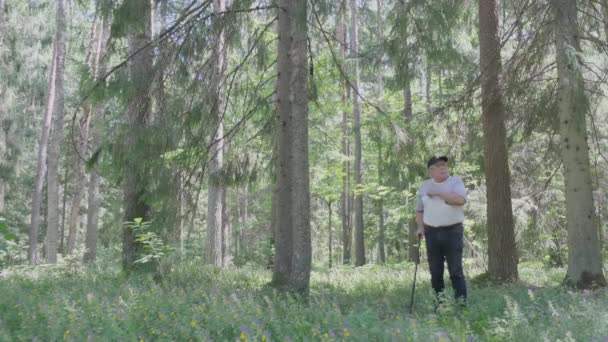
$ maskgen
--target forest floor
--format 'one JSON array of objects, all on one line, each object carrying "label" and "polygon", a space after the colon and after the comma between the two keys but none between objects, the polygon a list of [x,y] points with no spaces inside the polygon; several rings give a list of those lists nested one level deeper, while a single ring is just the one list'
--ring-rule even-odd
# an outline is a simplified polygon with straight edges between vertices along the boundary
[{"label": "forest floor", "polygon": [[[69,264],[5,271],[0,281],[0,341],[102,341],[200,340],[229,341],[321,341],[325,340],[390,341],[608,341],[608,290],[573,292],[559,286],[566,270],[545,268],[540,264],[520,263],[520,283],[502,286],[482,286],[469,283],[469,302],[465,310],[449,304],[434,313],[427,265],[423,263],[419,271],[413,314],[408,313],[414,266],[410,262],[387,266],[343,267],[313,270],[310,295],[304,300],[282,295],[267,287],[271,272],[247,267],[222,271],[201,267],[200,263],[190,262],[176,267],[165,274],[161,282],[154,281],[151,276],[124,277],[114,268],[83,269]],[[469,269],[466,274],[471,277],[479,273]],[[450,284],[446,274],[446,286]]]}]

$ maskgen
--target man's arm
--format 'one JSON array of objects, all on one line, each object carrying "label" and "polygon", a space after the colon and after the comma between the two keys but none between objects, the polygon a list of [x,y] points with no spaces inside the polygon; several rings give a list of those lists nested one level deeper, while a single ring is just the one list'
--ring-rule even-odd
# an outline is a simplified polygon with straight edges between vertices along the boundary
[{"label": "man's arm", "polygon": [[431,195],[434,196],[438,196],[444,200],[447,204],[454,206],[462,206],[466,203],[466,199],[462,196],[458,194],[450,192],[436,192]]},{"label": "man's arm", "polygon": [[424,236],[424,228],[423,215],[423,211],[417,211],[416,214],[416,220],[418,229],[417,230],[417,235],[418,239],[422,239]]},{"label": "man's arm", "polygon": [[457,206],[463,206],[466,202],[466,189],[463,180],[457,177],[458,181],[453,189],[453,191],[449,192],[433,191],[432,189],[428,194],[432,196],[437,196],[443,199],[448,205]]}]

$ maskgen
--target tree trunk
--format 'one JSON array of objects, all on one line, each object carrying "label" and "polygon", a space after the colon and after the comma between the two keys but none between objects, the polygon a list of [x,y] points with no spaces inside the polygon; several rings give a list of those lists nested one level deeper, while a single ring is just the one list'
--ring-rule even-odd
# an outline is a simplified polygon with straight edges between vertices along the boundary
[{"label": "tree trunk", "polygon": [[[71,205],[68,235],[67,254],[72,254],[75,247],[80,217],[80,208],[85,187],[85,176],[83,166],[83,159],[87,152],[90,123],[95,110],[90,103],[84,103],[83,108],[83,116],[80,121],[78,140],[72,163],[72,168],[75,181],[73,185],[73,196]],[[91,51],[86,55],[90,56],[88,62],[91,74],[90,76],[93,80],[97,80],[97,70],[99,67],[99,63],[102,52],[104,36],[104,22],[106,19],[102,18],[98,29],[93,30],[94,34],[89,45]]]},{"label": "tree trunk", "polygon": [[[0,0],[0,28],[4,23],[4,4],[4,0]],[[4,31],[0,31],[1,32],[5,32]],[[0,33],[1,34],[3,33]]]},{"label": "tree trunk", "polygon": [[246,233],[248,225],[248,195],[246,190],[239,193],[238,197],[239,213],[239,219],[240,225],[239,223],[238,242],[238,250],[241,256],[245,256],[247,253],[246,243],[245,241]]},{"label": "tree trunk", "polygon": [[552,0],[556,21],[555,34],[556,42],[559,94],[559,116],[561,141],[560,148],[564,168],[566,203],[566,213],[568,236],[568,267],[565,283],[571,286],[584,289],[607,285],[603,274],[601,254],[593,200],[589,153],[587,140],[586,117],[589,105],[584,89],[584,79],[581,71],[582,65],[580,58],[581,49],[578,36],[577,1]]},{"label": "tree trunk", "polygon": [[[86,226],[84,263],[94,263],[96,260],[97,246],[97,236],[99,215],[100,199],[99,194],[100,178],[95,166],[90,173],[88,185],[87,225]],[[110,35],[111,21],[111,17],[106,17],[102,19],[103,23],[99,37],[95,63],[98,65],[93,75],[97,79],[106,72],[106,67],[109,57],[106,45],[108,39]],[[92,151],[96,151],[102,139],[102,119],[101,121],[102,108],[97,108],[91,121],[92,139],[91,143]]]},{"label": "tree trunk", "polygon": [[[386,260],[385,245],[385,234],[384,213],[383,198],[378,201],[379,236],[378,241],[378,259],[381,264],[384,264]],[[381,187],[383,183],[383,178],[382,167],[383,163],[382,152],[382,142],[381,125],[379,124],[377,128],[378,132],[378,183]],[[383,42],[383,22],[382,18],[383,8],[383,4],[382,0],[377,0],[377,38],[378,42]],[[380,98],[383,87],[382,71],[382,63],[381,63],[378,71],[377,78],[378,95]]]},{"label": "tree trunk", "polygon": [[[342,189],[341,198],[341,208],[342,234],[343,256],[343,264],[350,264],[352,240],[352,227],[350,224],[351,208],[349,199],[350,193],[350,154],[349,137],[348,112],[343,109],[342,116],[342,152],[344,160],[343,163]],[[346,9],[346,0],[340,0],[339,7],[337,30],[339,49],[339,54],[340,64],[344,67],[346,56],[346,29],[345,25]],[[348,100],[348,86],[345,77],[341,73],[340,78],[340,83],[341,101],[344,109],[346,108]]]},{"label": "tree trunk", "polygon": [[278,15],[278,77],[277,81],[278,111],[278,120],[276,124],[278,145],[277,186],[277,201],[273,204],[278,205],[274,222],[275,234],[276,256],[272,284],[278,288],[304,292],[308,291],[311,267],[311,242],[308,149],[308,97],[307,93],[308,77],[307,39],[308,35],[307,20],[307,0],[280,0]]},{"label": "tree trunk", "polygon": [[[128,65],[130,76],[131,90],[128,101],[128,110],[129,130],[131,134],[127,135],[125,147],[127,157],[125,161],[123,192],[124,192],[124,222],[131,222],[138,217],[147,222],[150,209],[144,198],[146,193],[148,173],[147,167],[134,158],[137,154],[136,147],[145,145],[146,129],[149,124],[151,108],[150,86],[152,82],[153,51],[150,44],[151,40],[151,5],[149,0],[134,0],[123,5],[130,6],[132,11],[140,14],[134,22],[130,23],[127,36],[128,50],[129,55],[134,55]],[[123,269],[128,272],[136,269],[135,262],[142,247],[135,239],[135,232],[129,227],[125,225],[123,229]]]},{"label": "tree trunk", "polygon": [[332,253],[333,241],[332,220],[332,203],[331,199],[328,203],[328,210],[329,214],[328,225],[328,265],[329,268],[332,268]]},{"label": "tree trunk", "polygon": [[508,151],[505,124],[505,113],[500,82],[501,67],[496,0],[479,0],[479,19],[481,83],[485,173],[487,191],[487,213],[489,265],[488,270],[490,276],[497,281],[506,282],[518,280],[517,259],[511,199],[510,180],[510,174],[508,162]]},{"label": "tree trunk", "polygon": [[[6,163],[6,159],[7,141],[8,139],[6,131],[7,127],[5,127],[5,112],[4,103],[0,103],[0,165],[5,166],[2,164]],[[7,177],[4,175],[0,175],[0,213],[4,212],[5,204],[5,197],[7,185]],[[3,33],[5,32],[4,23],[4,0],[0,0],[0,51],[3,51],[4,44],[3,39]],[[4,98],[5,95],[4,84],[0,82],[0,98]]]},{"label": "tree trunk", "polygon": [[40,212],[44,185],[44,181],[47,171],[47,153],[53,113],[55,110],[58,64],[58,55],[60,50],[65,51],[62,42],[64,38],[60,32],[65,25],[65,9],[63,0],[57,0],[57,14],[56,19],[57,31],[55,37],[49,82],[47,100],[45,112],[43,119],[39,145],[37,171],[34,190],[32,196],[32,206],[31,223],[29,235],[29,241],[28,258],[30,265],[38,264],[37,246],[40,223]]},{"label": "tree trunk", "polygon": [[42,123],[42,128],[39,143],[39,147],[37,163],[37,172],[34,190],[32,194],[32,206],[31,223],[29,235],[29,239],[28,260],[30,265],[34,265],[38,263],[37,248],[38,236],[40,224],[40,214],[43,191],[47,165],[47,152],[55,94],[56,62],[56,49],[54,45],[48,88],[49,90],[47,97],[47,101]]},{"label": "tree trunk", "polygon": [[[409,62],[407,56],[406,58],[405,64],[403,67],[405,73],[404,78],[403,98],[404,104],[404,111],[403,113],[405,121],[409,123],[413,120],[413,110],[411,93],[411,78],[409,74]],[[416,262],[417,254],[417,249],[418,241],[416,233],[416,224],[415,217],[410,217],[407,222],[408,236],[408,259],[413,262]],[[413,140],[408,143],[413,145]]]},{"label": "tree trunk", "polygon": [[178,171],[175,175],[176,205],[176,218],[177,222],[173,225],[171,241],[178,249],[178,253],[181,259],[184,254],[184,223],[186,218],[184,210],[185,206],[185,191],[182,178],[183,178],[182,172]]},{"label": "tree trunk", "polygon": [[425,86],[425,93],[426,109],[428,114],[430,115],[432,114],[431,93],[432,73],[432,69],[431,64],[428,57],[426,59]]},{"label": "tree trunk", "polygon": [[[357,0],[350,0],[351,18],[350,17],[351,28],[350,26],[351,55],[353,59],[353,75],[351,80],[353,95],[353,119],[355,146],[355,163],[354,168],[355,186],[358,187],[362,185],[362,160],[360,102],[358,82],[359,80],[359,69],[358,60],[359,56],[358,43],[358,29],[357,25],[358,17]],[[355,266],[361,266],[365,264],[364,230],[363,213],[363,198],[361,193],[356,193],[354,206],[355,212]]]},{"label": "tree trunk", "polygon": [[[211,103],[212,103],[213,133],[211,140],[208,186],[207,231],[207,262],[218,267],[224,267],[225,261],[223,257],[224,251],[226,223],[223,219],[223,206],[226,191],[221,174],[223,166],[224,142],[223,138],[224,134],[223,118],[225,110],[225,105],[223,81],[225,72],[226,56],[224,21],[220,15],[214,20],[215,40],[213,47],[214,68],[211,83],[213,89]],[[225,0],[214,0],[214,10],[216,14],[225,11]]]},{"label": "tree trunk", "polygon": [[411,79],[409,75],[409,65],[406,64],[404,67],[405,69],[404,74],[405,72],[404,80],[405,84],[403,89],[404,107],[404,117],[408,122],[412,120],[413,116],[413,112],[411,84]]},{"label": "tree trunk", "polygon": [[[378,258],[380,263],[384,264],[386,260],[385,247],[385,234],[384,211],[383,200],[382,198],[378,200],[378,211],[379,227],[378,250]],[[382,138],[380,133],[378,139],[378,183],[381,187],[383,183],[382,163],[383,165],[382,150]],[[380,131],[381,127],[378,124],[378,130]]]},{"label": "tree trunk", "polygon": [[226,188],[222,200],[222,206],[223,210],[222,217],[223,222],[222,233],[222,259],[223,267],[227,267],[232,265],[233,261],[232,231],[232,225],[229,219],[228,212],[228,208],[226,203],[227,193]]},{"label": "tree trunk", "polygon": [[602,6],[603,20],[603,24],[604,32],[605,36],[604,37],[605,41],[608,41],[608,0],[602,0]]},{"label": "tree trunk", "polygon": [[[65,250],[65,225],[67,206],[67,193],[68,193],[67,189],[68,183],[64,182],[62,197],[62,215],[60,228],[59,233],[59,246],[58,251],[63,254]],[[69,175],[69,168],[66,167],[64,171],[64,180],[67,180]]]},{"label": "tree trunk", "polygon": [[49,263],[55,263],[57,259],[57,235],[59,223],[59,178],[58,174],[60,153],[64,132],[63,126],[64,122],[64,80],[66,45],[66,34],[65,1],[57,1],[57,25],[56,38],[57,42],[56,49],[56,66],[55,91],[56,93],[53,108],[53,125],[49,143],[47,167],[47,208],[48,212],[47,223],[46,252],[46,258]]},{"label": "tree trunk", "polygon": [[443,84],[443,70],[440,66],[438,69],[437,77],[438,91],[438,104],[440,107],[443,106],[444,101]]}]

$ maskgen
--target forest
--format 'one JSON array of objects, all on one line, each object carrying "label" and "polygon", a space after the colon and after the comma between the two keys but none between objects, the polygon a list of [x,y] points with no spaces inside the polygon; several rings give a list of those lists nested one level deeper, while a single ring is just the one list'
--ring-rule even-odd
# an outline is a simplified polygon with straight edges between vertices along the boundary
[{"label": "forest", "polygon": [[[0,0],[0,341],[608,341],[608,245],[608,39],[608,0]],[[425,186],[440,186],[438,171],[449,181],[465,183],[461,198],[452,192],[425,192]],[[453,224],[461,229],[439,253],[434,244]],[[457,274],[467,283],[466,303],[458,302]],[[447,212],[465,216],[445,225],[429,224],[450,218]],[[446,291],[436,295],[444,274]]]}]

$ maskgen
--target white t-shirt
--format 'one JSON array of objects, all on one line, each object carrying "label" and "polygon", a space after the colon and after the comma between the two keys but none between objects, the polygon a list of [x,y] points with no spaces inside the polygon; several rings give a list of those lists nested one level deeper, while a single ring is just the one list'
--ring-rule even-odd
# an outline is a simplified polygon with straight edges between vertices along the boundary
[{"label": "white t-shirt", "polygon": [[416,210],[423,213],[423,220],[424,224],[433,227],[450,226],[464,221],[464,206],[456,206],[447,204],[443,199],[437,196],[429,197],[428,192],[433,189],[444,192],[456,193],[466,199],[466,191],[464,183],[461,177],[452,176],[440,183],[436,182],[432,179],[428,179],[422,182],[419,188],[417,196],[417,203]]}]

